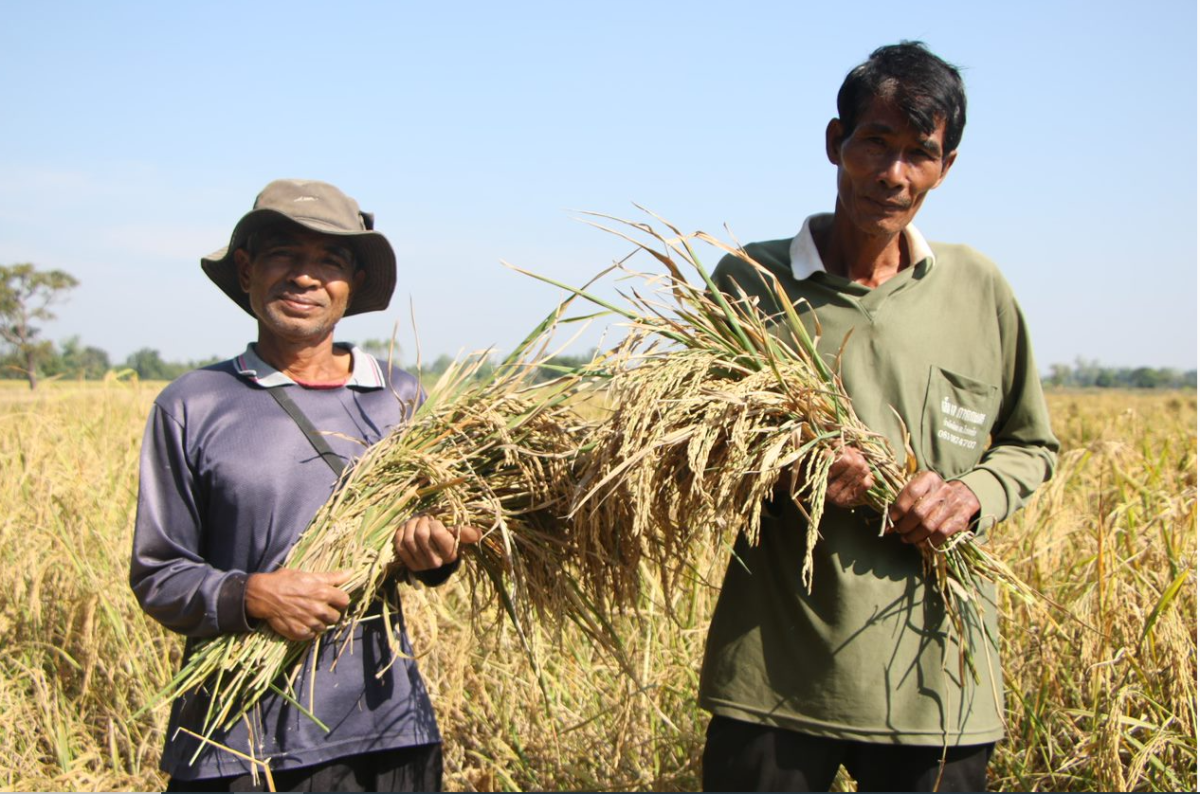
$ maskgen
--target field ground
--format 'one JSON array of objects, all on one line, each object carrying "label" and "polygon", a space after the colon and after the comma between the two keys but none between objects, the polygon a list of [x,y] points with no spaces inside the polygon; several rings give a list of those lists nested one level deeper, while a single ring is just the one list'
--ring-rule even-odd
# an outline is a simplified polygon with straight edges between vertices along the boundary
[{"label": "field ground", "polygon": [[[999,790],[1196,790],[1196,393],[1058,392],[1048,396],[1063,447],[1058,475],[1022,514],[993,533],[991,549],[1029,582],[1065,608],[1065,614],[1013,600],[1002,601],[1002,642],[1010,735],[992,763],[992,787]],[[161,384],[116,381],[99,384],[51,383],[32,394],[21,383],[0,384],[0,705],[0,788],[20,790],[154,790],[164,783],[156,768],[166,710],[134,716],[177,667],[180,643],[142,616],[126,584],[140,438],[149,406]],[[694,704],[701,647],[715,591],[704,575],[670,593],[651,592],[643,612],[618,623],[638,673],[637,684],[569,627],[536,633],[534,643],[542,664],[541,683],[499,613],[471,614],[465,579],[438,590],[406,592],[406,609],[445,738],[449,789],[695,789],[706,718]],[[722,560],[701,560],[700,571],[718,581]]]}]

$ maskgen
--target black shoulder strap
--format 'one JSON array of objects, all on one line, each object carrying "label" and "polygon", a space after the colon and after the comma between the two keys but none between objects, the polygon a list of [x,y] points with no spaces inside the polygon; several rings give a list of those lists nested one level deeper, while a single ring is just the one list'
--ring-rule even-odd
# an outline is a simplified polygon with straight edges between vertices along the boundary
[{"label": "black shoulder strap", "polygon": [[336,476],[340,477],[346,467],[345,461],[333,451],[326,440],[316,429],[311,422],[287,392],[287,386],[279,386],[266,389],[279,404],[291,417],[303,432],[317,453],[333,471]]}]

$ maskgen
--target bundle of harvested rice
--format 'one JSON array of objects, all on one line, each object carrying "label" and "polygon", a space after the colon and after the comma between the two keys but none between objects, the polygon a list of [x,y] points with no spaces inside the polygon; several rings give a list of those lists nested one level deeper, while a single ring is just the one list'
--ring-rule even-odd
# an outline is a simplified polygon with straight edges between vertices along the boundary
[{"label": "bundle of harvested rice", "polygon": [[[589,373],[603,381],[613,413],[591,429],[571,515],[579,547],[613,562],[592,585],[594,595],[618,606],[634,603],[642,557],[647,557],[668,583],[689,564],[696,542],[716,542],[729,547],[739,531],[757,543],[763,504],[783,487],[814,528],[820,526],[829,468],[843,447],[862,452],[875,478],[866,503],[880,514],[880,534],[888,530],[887,508],[916,469],[913,453],[898,458],[886,439],[859,421],[835,367],[823,360],[799,313],[773,275],[738,250],[699,232],[686,236],[666,223],[670,237],[648,225],[611,218],[648,239],[607,228],[655,257],[667,269],[666,277],[646,277],[655,294],[646,296],[633,289],[622,307],[562,284],[557,284],[626,318],[631,328],[625,340],[590,366]],[[1002,582],[1026,597],[1034,594],[1003,564],[982,551],[968,531],[942,547],[920,546],[927,569],[944,601],[954,634],[965,639],[965,610],[983,608],[977,594],[982,579]],[[753,263],[777,299],[782,313],[768,317],[747,295],[725,296],[717,288],[692,249],[695,238]],[[802,573],[805,584],[812,587],[812,553],[819,536],[815,530],[807,533],[807,553]],[[704,282],[699,288],[686,281],[684,267],[696,271]],[[975,672],[968,643],[960,642],[964,662]]]},{"label": "bundle of harvested rice", "polygon": [[248,634],[225,635],[201,644],[151,706],[203,686],[212,696],[203,736],[234,725],[267,692],[275,692],[320,724],[320,715],[309,713],[287,683],[314,641],[338,643],[365,614],[372,600],[388,584],[395,528],[411,515],[428,513],[448,525],[472,525],[485,531],[480,544],[467,550],[467,576],[490,583],[519,629],[532,610],[557,614],[578,608],[564,561],[570,556],[558,516],[565,514],[567,493],[558,489],[570,481],[578,419],[566,403],[570,379],[532,388],[527,375],[533,364],[513,356],[492,375],[484,375],[485,355],[451,366],[407,423],[373,446],[344,474],[332,496],[311,522],[289,554],[284,566],[311,572],[351,571],[350,580],[342,585],[352,600],[342,619],[319,640],[289,641],[265,627]]}]

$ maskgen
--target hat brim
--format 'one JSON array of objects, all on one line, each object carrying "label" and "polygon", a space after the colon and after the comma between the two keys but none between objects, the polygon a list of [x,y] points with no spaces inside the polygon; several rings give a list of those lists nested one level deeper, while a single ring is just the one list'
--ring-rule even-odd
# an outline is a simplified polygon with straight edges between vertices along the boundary
[{"label": "hat brim", "polygon": [[280,224],[300,227],[312,231],[344,238],[353,250],[358,268],[366,274],[363,281],[353,292],[344,316],[387,309],[394,291],[396,280],[396,259],[393,249],[385,236],[374,230],[348,232],[317,221],[296,219],[271,209],[249,211],[235,226],[229,245],[201,259],[201,266],[206,275],[229,297],[251,316],[255,316],[247,293],[242,289],[232,253],[245,245],[250,234],[265,227]]}]

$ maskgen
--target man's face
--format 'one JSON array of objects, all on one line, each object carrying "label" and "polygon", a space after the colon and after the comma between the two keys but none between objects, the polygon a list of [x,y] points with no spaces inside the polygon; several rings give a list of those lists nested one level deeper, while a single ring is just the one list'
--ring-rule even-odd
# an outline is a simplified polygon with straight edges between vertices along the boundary
[{"label": "man's face", "polygon": [[247,292],[253,312],[260,319],[260,331],[293,342],[319,342],[332,334],[334,327],[344,314],[353,291],[359,286],[365,274],[355,270],[352,251],[339,237],[291,227],[263,230],[256,246],[257,252],[253,257],[243,248],[234,253],[242,288]]},{"label": "man's face", "polygon": [[943,152],[945,121],[940,119],[931,135],[924,135],[910,125],[903,113],[891,103],[877,97],[859,115],[855,129],[844,132],[840,120],[832,120],[827,129],[827,153],[831,162],[838,166],[838,208],[862,233],[870,235],[894,235],[902,231],[916,215],[929,191],[939,186],[956,157],[956,152]]}]

